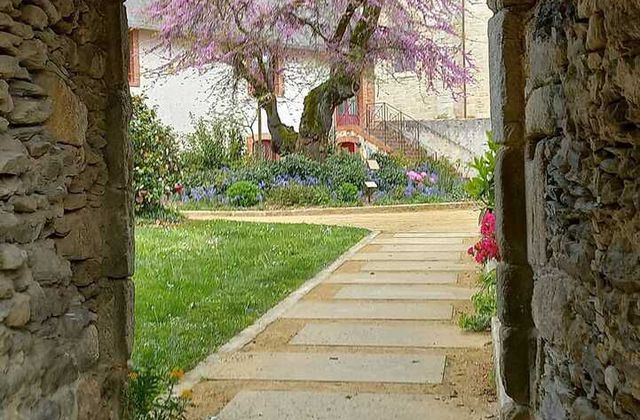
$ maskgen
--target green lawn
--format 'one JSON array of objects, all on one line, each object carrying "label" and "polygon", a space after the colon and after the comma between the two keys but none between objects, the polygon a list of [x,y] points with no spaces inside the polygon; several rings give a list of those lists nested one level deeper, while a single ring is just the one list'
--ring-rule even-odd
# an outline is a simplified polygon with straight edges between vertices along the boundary
[{"label": "green lawn", "polygon": [[133,359],[137,366],[166,369],[177,368],[189,369],[254,321],[300,285],[329,264],[368,233],[362,229],[307,225],[261,224],[220,221],[205,222],[187,222],[168,227],[138,226],[136,234],[136,272],[134,277],[136,288],[136,327]]}]

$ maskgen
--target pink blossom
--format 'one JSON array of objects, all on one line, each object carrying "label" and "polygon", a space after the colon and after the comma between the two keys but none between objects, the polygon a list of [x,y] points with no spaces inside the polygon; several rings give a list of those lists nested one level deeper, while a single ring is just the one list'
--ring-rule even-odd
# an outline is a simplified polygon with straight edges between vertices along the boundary
[{"label": "pink blossom", "polygon": [[[295,59],[301,48],[321,53],[317,57],[338,69],[350,71],[362,71],[368,66],[377,65],[383,70],[405,69],[415,72],[429,91],[445,90],[456,96],[460,96],[466,83],[472,82],[473,62],[468,55],[462,56],[460,32],[455,24],[461,13],[460,0],[369,0],[365,2],[346,0],[154,0],[146,12],[160,24],[160,42],[172,55],[171,70],[193,68],[204,70],[214,64],[227,64],[234,69],[230,83],[235,86],[242,78],[253,86],[273,90],[271,75],[282,71],[282,67]],[[365,15],[364,7],[380,7],[380,15],[363,53],[354,53],[352,40],[353,30]],[[343,34],[338,31],[339,24],[344,16],[351,16]],[[179,45],[187,48],[172,48]],[[271,64],[266,69],[265,61]]]}]

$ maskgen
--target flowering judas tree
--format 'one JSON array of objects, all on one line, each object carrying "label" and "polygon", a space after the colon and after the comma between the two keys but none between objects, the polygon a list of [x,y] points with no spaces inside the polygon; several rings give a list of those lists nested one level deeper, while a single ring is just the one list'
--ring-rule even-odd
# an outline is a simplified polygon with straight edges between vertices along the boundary
[{"label": "flowering judas tree", "polygon": [[[196,68],[201,70],[222,63],[233,68],[229,82],[235,87],[244,79],[266,115],[274,152],[283,153],[298,151],[313,157],[321,157],[326,154],[328,137],[335,108],[341,103],[357,94],[363,72],[377,65],[390,69],[412,70],[430,89],[435,89],[436,83],[455,94],[470,78],[460,57],[459,42],[450,42],[457,37],[454,23],[460,14],[460,2],[455,0],[153,0],[148,13],[161,24],[161,40],[166,47],[181,46],[171,59],[174,69]],[[294,60],[301,51],[312,51],[328,68],[327,76],[305,96],[299,131],[282,123],[278,109],[277,81],[286,64]]]}]

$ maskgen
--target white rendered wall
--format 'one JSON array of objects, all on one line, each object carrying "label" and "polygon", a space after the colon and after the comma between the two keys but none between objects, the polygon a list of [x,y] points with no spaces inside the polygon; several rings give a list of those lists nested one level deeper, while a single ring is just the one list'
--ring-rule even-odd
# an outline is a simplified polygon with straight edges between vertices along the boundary
[{"label": "white rendered wall", "polygon": [[[168,62],[168,54],[157,46],[153,31],[139,29],[140,86],[131,88],[132,94],[143,94],[147,96],[149,105],[156,105],[160,119],[180,133],[192,132],[192,117],[197,118],[211,114],[218,115],[241,114],[243,120],[247,121],[257,135],[258,130],[256,103],[248,94],[247,86],[243,82],[236,91],[234,100],[233,89],[227,84],[221,82],[228,79],[229,69],[226,65],[219,65],[203,73],[193,70],[186,70],[173,74],[166,74],[161,67]],[[303,101],[308,91],[321,81],[326,72],[317,63],[301,61],[288,64],[284,72],[285,84],[284,96],[278,99],[280,115],[283,122],[298,129],[303,108]],[[268,135],[266,116],[263,112],[263,134]]]},{"label": "white rendered wall", "polygon": [[[428,91],[424,82],[417,79],[414,73],[409,72],[389,74],[376,68],[376,102],[386,102],[394,106],[415,119],[422,120],[463,118],[463,100],[454,101],[450,93],[444,91],[438,92]],[[467,86],[467,118],[488,118],[490,114],[489,87],[488,22],[493,14],[484,0],[465,0],[465,41],[466,49],[471,55],[477,68],[474,74],[475,82]],[[462,28],[458,22],[457,28]]]}]

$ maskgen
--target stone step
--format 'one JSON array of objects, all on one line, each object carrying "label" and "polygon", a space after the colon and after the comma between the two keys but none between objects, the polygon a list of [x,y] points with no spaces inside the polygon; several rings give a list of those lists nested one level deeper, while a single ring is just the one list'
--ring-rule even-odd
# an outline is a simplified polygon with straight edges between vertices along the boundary
[{"label": "stone step", "polygon": [[396,244],[407,245],[411,244],[432,245],[457,245],[461,247],[461,249],[466,242],[463,238],[429,238],[413,237],[405,238],[384,237],[380,238],[377,238],[372,241],[371,244]]},{"label": "stone step", "polygon": [[459,262],[461,259],[461,252],[377,252],[360,252],[352,257],[351,260],[358,261],[446,261]]},{"label": "stone step", "polygon": [[380,245],[380,252],[437,252],[458,253],[463,256],[466,255],[469,246],[462,244],[392,244],[387,245]]},{"label": "stone step", "polygon": [[230,380],[316,381],[321,382],[361,382],[425,384],[430,383],[441,383],[444,377],[445,356],[417,354],[373,354],[351,353],[251,353],[239,352],[221,356],[219,361],[203,369],[201,376],[205,379]]},{"label": "stone step", "polygon": [[471,271],[477,269],[477,264],[473,263],[473,261],[425,261],[375,261],[364,263],[361,268],[361,271],[392,271],[396,272],[419,271]]},{"label": "stone step", "polygon": [[339,284],[455,284],[457,281],[458,273],[451,271],[447,271],[441,272],[433,271],[431,272],[370,272],[348,273],[337,273],[330,276],[324,283]]},{"label": "stone step", "polygon": [[472,289],[452,286],[432,285],[345,285],[336,293],[335,298],[340,299],[379,300],[469,300],[475,291]]},{"label": "stone step", "polygon": [[453,401],[442,401],[430,395],[418,394],[385,394],[296,391],[241,391],[233,399],[214,419],[219,420],[375,420],[415,420],[420,419],[451,420],[472,419],[474,415],[468,408],[460,407]]},{"label": "stone step", "polygon": [[398,322],[389,322],[382,325],[370,325],[362,323],[310,323],[304,326],[293,338],[290,343],[296,345],[351,346],[404,347],[437,348],[480,348],[491,342],[490,336],[485,334],[464,333],[457,325],[441,325]]},{"label": "stone step", "polygon": [[414,303],[362,302],[330,302],[300,301],[284,314],[282,318],[303,319],[344,319],[348,320],[359,319],[384,320],[448,320],[452,318],[453,309],[451,305],[442,303]]},{"label": "stone step", "polygon": [[455,238],[466,239],[478,237],[478,233],[468,232],[400,232],[393,235],[394,238]]}]

